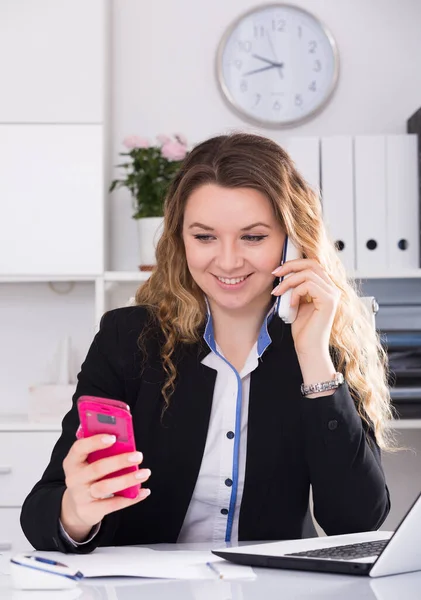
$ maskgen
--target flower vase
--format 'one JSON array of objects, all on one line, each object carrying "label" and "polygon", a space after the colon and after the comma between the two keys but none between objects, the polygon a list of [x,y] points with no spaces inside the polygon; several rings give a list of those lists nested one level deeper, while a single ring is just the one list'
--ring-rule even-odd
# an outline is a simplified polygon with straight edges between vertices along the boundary
[{"label": "flower vase", "polygon": [[139,257],[140,263],[138,268],[142,271],[152,271],[156,263],[155,253],[157,244],[162,234],[164,217],[147,217],[145,218],[137,219],[138,231],[139,253]]}]

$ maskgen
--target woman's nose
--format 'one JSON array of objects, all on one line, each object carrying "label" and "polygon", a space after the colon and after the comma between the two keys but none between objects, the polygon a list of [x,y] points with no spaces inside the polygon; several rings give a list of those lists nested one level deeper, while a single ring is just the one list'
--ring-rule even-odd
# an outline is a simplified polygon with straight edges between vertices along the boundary
[{"label": "woman's nose", "polygon": [[216,264],[222,272],[222,274],[228,275],[243,265],[244,260],[241,255],[236,248],[230,245],[225,245],[220,247],[219,251],[215,259]]}]

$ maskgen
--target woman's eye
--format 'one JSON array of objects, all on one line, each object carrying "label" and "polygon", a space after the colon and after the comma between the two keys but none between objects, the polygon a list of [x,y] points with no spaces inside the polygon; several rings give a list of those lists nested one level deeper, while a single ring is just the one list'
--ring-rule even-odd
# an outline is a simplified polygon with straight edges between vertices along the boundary
[{"label": "woman's eye", "polygon": [[246,235],[241,238],[247,241],[256,242],[257,242],[261,241],[267,237],[269,237],[266,235]]},{"label": "woman's eye", "polygon": [[194,238],[200,241],[206,242],[210,241],[213,237],[214,236],[203,234],[197,234],[193,236],[195,237]]},{"label": "woman's eye", "polygon": [[[263,240],[265,238],[269,236],[265,235],[243,235],[242,239],[249,242],[259,242]],[[214,236],[207,234],[195,234],[194,237],[196,239],[203,242],[209,242],[216,238]]]}]

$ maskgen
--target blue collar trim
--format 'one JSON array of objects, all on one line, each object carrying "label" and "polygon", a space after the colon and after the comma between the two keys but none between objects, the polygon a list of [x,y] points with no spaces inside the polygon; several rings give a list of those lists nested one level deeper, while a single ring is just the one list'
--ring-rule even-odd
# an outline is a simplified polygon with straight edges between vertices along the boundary
[{"label": "blue collar trim", "polygon": [[[257,341],[257,353],[259,359],[272,342],[268,329],[268,326],[274,316],[276,307],[276,301],[271,307],[267,314],[261,327]],[[209,303],[206,297],[205,298],[207,309],[207,320],[203,337],[210,349],[215,353],[217,353],[216,343],[214,335],[214,329],[212,316]]]}]

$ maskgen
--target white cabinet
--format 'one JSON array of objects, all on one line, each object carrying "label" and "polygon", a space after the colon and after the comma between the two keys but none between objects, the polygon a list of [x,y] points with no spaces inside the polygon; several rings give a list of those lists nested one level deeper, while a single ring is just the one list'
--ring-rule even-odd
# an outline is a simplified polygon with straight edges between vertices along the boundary
[{"label": "white cabinet", "polygon": [[0,275],[60,274],[64,275],[101,273],[104,267],[103,238],[104,193],[103,158],[103,131],[101,125],[0,125],[0,196],[2,200],[2,217],[0,221]]},{"label": "white cabinet", "polygon": [[3,0],[0,4],[0,67],[2,90],[0,97],[0,123],[98,123],[103,121],[104,113],[105,57],[106,29],[108,0]]},{"label": "white cabinet", "polygon": [[20,524],[20,508],[0,508],[0,553],[9,551],[16,553],[29,550],[33,550],[33,546],[29,543],[22,530]]},{"label": "white cabinet", "polygon": [[11,551],[16,552],[33,548],[24,535],[20,525],[20,514],[22,504],[34,485],[41,477],[49,462],[52,450],[60,434],[60,425],[46,425],[14,422],[12,417],[2,417],[0,421],[0,551]]},{"label": "white cabinet", "polygon": [[0,71],[2,79],[2,92],[0,96],[0,189],[1,209],[0,232],[0,276],[22,277],[35,275],[92,277],[104,272],[104,200],[105,192],[104,169],[105,157],[104,144],[109,116],[109,84],[110,0],[7,0],[0,3]]},{"label": "white cabinet", "polygon": [[52,449],[58,438],[58,432],[24,431],[2,431],[0,438],[0,507],[20,507],[31,489],[41,477],[50,459]]}]

